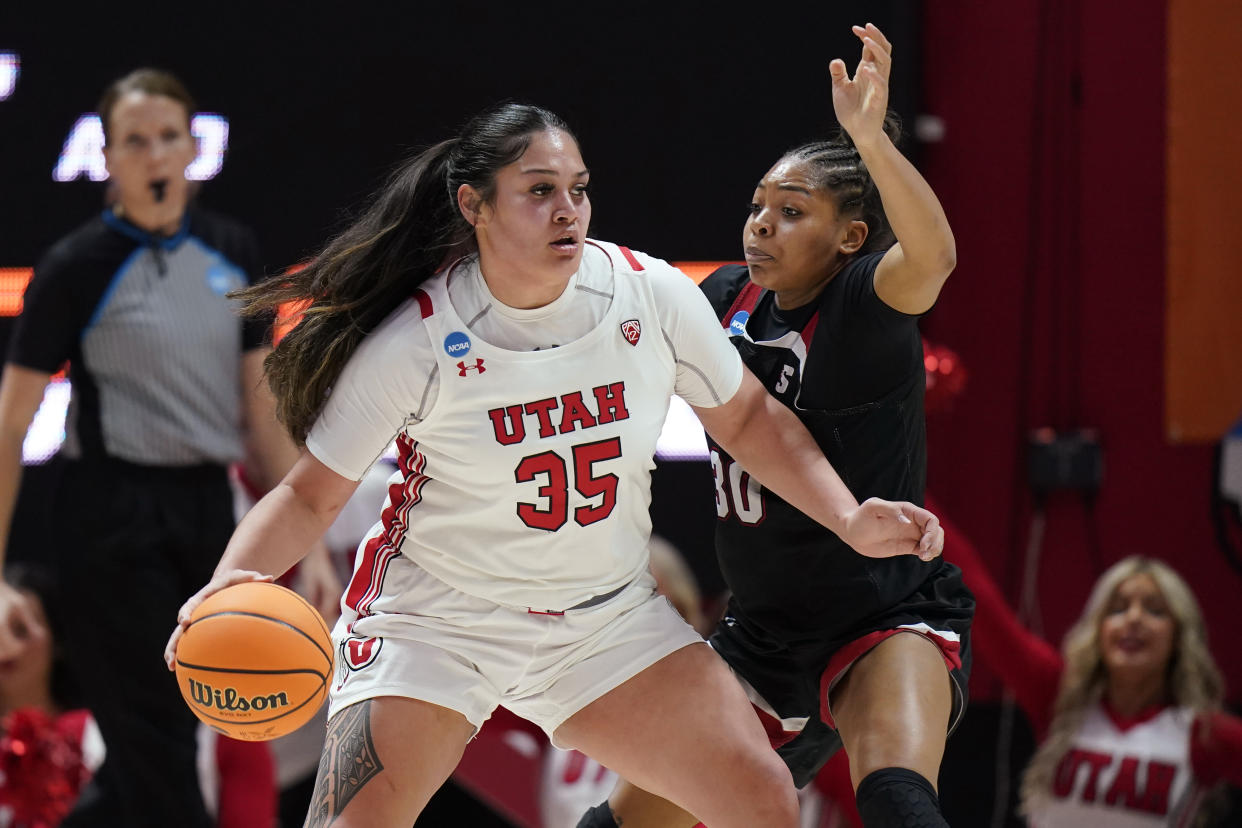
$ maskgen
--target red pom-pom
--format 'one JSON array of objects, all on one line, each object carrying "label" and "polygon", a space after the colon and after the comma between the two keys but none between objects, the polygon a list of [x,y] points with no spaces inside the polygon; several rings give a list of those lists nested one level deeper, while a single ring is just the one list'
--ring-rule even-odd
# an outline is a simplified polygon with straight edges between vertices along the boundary
[{"label": "red pom-pom", "polygon": [[11,712],[2,722],[3,734],[0,738],[0,808],[9,814],[10,824],[27,828],[50,828],[59,824],[72,808],[82,788],[91,775],[84,763],[81,743],[82,727],[80,718],[70,715],[54,717],[41,710],[26,708]]}]

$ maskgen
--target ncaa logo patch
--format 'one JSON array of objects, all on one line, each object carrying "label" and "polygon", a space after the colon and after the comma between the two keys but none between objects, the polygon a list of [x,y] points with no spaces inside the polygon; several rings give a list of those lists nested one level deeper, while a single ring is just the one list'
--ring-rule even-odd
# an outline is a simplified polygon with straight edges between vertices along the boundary
[{"label": "ncaa logo patch", "polygon": [[730,321],[729,328],[730,335],[744,335],[746,324],[749,318],[749,312],[745,311],[737,311]]},{"label": "ncaa logo patch", "polygon": [[638,319],[629,319],[620,324],[620,329],[626,341],[633,346],[636,346],[641,334],[641,325]]},{"label": "ncaa logo patch", "polygon": [[352,670],[360,670],[372,664],[382,647],[383,639],[371,637],[369,638],[351,638],[342,642],[341,647],[342,661]]},{"label": "ncaa logo patch", "polygon": [[471,342],[469,336],[463,332],[457,331],[448,335],[444,341],[444,348],[447,354],[451,357],[463,357],[471,350]]}]

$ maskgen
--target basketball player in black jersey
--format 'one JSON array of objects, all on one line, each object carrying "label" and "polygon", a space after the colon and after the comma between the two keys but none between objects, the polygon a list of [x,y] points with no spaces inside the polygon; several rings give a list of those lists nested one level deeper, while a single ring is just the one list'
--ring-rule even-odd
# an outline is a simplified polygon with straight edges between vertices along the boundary
[{"label": "basketball player in black jersey", "polygon": [[[840,59],[830,63],[833,104],[842,129],[836,138],[791,149],[762,177],[754,193],[743,236],[746,265],[720,267],[701,285],[748,365],[774,395],[797,413],[856,496],[923,501],[926,463],[923,397],[925,381],[918,317],[930,309],[955,264],[955,243],[945,215],[931,188],[893,144],[900,127],[886,109],[892,46],[877,27],[854,27],[863,55],[852,80]],[[759,484],[720,447],[710,443],[717,490],[717,553],[733,597],[710,643],[734,669],[799,787],[806,785],[838,748],[845,746],[862,821],[867,826],[944,826],[935,787],[946,739],[965,708],[969,660],[968,632],[975,602],[952,563],[912,558],[866,559]],[[578,828],[693,827],[695,818],[623,781],[610,799],[584,816]]]}]

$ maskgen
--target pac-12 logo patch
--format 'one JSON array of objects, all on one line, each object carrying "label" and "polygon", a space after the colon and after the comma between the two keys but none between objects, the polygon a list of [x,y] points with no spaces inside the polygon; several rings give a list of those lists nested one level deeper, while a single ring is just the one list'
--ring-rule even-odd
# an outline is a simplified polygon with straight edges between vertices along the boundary
[{"label": "pac-12 logo patch", "polygon": [[484,366],[484,359],[480,357],[474,360],[474,364],[468,364],[464,361],[460,361],[456,364],[459,370],[458,375],[464,378],[471,371],[475,371],[480,374],[485,373],[486,369]]},{"label": "pac-12 logo patch", "polygon": [[744,335],[747,322],[749,318],[749,312],[743,310],[736,312],[730,321],[729,328],[730,335]]},{"label": "pac-12 logo patch", "polygon": [[641,326],[639,320],[635,319],[631,319],[623,322],[620,326],[621,331],[627,342],[635,347],[641,335]]},{"label": "pac-12 logo patch", "polygon": [[445,339],[444,347],[447,354],[451,357],[459,358],[464,356],[471,350],[471,342],[469,336],[463,332],[457,331],[449,334]]}]

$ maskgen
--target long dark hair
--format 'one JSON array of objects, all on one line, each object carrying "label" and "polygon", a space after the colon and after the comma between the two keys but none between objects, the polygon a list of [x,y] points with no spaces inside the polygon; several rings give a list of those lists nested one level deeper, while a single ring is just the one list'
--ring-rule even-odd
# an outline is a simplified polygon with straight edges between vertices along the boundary
[{"label": "long dark hair", "polygon": [[563,120],[549,111],[527,104],[505,103],[478,114],[463,127],[458,136],[429,147],[400,164],[366,208],[301,271],[265,281],[238,293],[248,315],[268,315],[287,303],[305,305],[301,322],[281,340],[266,362],[268,380],[276,398],[278,417],[296,441],[303,442],[337,377],[361,340],[446,263],[475,249],[473,229],[458,210],[456,194],[461,184],[471,185],[488,204],[494,196],[496,172],[522,157],[534,135],[552,128],[573,135]]},{"label": "long dark hair", "polygon": [[[806,162],[810,168],[815,186],[831,195],[841,217],[865,221],[868,227],[868,235],[858,254],[882,250],[892,246],[895,239],[885,214],[879,192],[857,150],[853,141],[844,129],[839,129],[831,139],[804,144],[787,151],[778,162],[791,161]],[[884,121],[884,132],[896,146],[901,136],[901,123],[897,114],[889,110]]]}]

